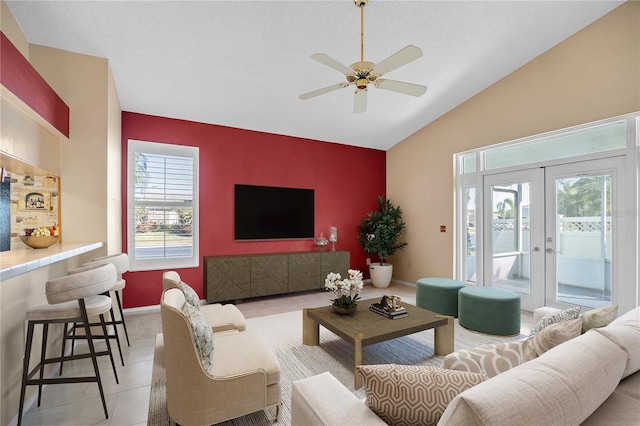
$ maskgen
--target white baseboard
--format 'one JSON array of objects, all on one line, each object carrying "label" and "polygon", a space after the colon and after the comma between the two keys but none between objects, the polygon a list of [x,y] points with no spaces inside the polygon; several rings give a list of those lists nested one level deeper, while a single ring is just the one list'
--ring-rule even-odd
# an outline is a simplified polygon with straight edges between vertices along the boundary
[{"label": "white baseboard", "polygon": [[122,309],[124,313],[134,313],[155,312],[159,312],[160,310],[160,305],[158,304],[159,305],[154,305],[139,307]]}]

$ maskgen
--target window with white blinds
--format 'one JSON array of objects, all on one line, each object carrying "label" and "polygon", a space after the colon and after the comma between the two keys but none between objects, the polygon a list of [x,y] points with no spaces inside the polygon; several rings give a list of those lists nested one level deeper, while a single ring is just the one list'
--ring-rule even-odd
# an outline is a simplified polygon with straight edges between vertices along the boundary
[{"label": "window with white blinds", "polygon": [[198,267],[198,147],[128,140],[128,251],[131,261],[131,270],[146,270],[191,267]]}]

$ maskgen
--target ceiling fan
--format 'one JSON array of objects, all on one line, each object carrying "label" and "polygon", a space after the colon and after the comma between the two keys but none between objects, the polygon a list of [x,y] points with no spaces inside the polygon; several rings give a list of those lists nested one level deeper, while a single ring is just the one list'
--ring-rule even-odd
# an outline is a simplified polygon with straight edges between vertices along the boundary
[{"label": "ceiling fan", "polygon": [[428,90],[425,86],[399,81],[379,78],[383,75],[422,56],[422,52],[417,46],[409,45],[376,64],[364,60],[364,8],[370,0],[354,0],[355,5],[360,8],[361,22],[361,50],[360,61],[354,63],[347,67],[338,61],[325,54],[312,54],[311,58],[344,74],[347,81],[319,89],[300,95],[300,99],[306,100],[341,88],[345,88],[352,85],[356,86],[354,101],[354,113],[361,113],[366,111],[367,101],[367,90],[369,83],[378,88],[418,97],[423,95]]}]

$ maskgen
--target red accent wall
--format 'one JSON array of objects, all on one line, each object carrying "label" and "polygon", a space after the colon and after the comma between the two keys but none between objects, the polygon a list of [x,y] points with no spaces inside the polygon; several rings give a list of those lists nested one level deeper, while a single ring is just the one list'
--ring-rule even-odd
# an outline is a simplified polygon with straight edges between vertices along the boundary
[{"label": "red accent wall", "polygon": [[[315,190],[315,236],[323,232],[328,238],[329,226],[338,226],[337,249],[351,251],[351,266],[367,273],[366,257],[357,240],[357,226],[362,218],[377,205],[377,196],[384,193],[386,185],[386,151],[376,150],[273,134],[127,112],[122,113],[123,172],[122,181],[123,201],[127,197],[126,153],[129,139],[194,146],[200,147],[200,266],[196,268],[177,269],[183,280],[190,285],[203,297],[203,266],[202,257],[212,255],[302,251],[314,249],[313,241],[282,241],[234,242],[233,192],[235,183],[273,186],[310,188]],[[161,277],[163,270],[126,273],[127,286],[124,292],[125,307],[139,307],[159,304],[162,287]],[[123,252],[127,247],[126,222],[126,203],[123,203]]]},{"label": "red accent wall", "polygon": [[24,102],[65,136],[69,138],[69,119],[70,115],[69,108],[65,103],[40,75],[30,63],[4,34],[0,32],[0,83]]}]

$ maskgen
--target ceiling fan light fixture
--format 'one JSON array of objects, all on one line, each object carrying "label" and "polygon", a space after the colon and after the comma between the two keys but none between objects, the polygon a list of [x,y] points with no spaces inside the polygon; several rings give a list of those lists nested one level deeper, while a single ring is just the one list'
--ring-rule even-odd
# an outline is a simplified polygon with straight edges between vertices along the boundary
[{"label": "ceiling fan light fixture", "polygon": [[360,61],[350,65],[350,68],[354,70],[357,74],[367,74],[371,72],[375,66],[376,65],[372,62],[366,61]]},{"label": "ceiling fan light fixture", "polygon": [[422,52],[417,46],[409,45],[378,63],[369,62],[364,60],[364,8],[370,0],[354,0],[354,4],[360,9],[361,20],[360,42],[360,61],[352,64],[348,67],[325,54],[313,54],[311,58],[342,73],[346,77],[346,82],[330,86],[300,95],[300,99],[307,99],[342,88],[352,85],[356,86],[354,105],[354,113],[366,112],[367,90],[369,84],[374,84],[376,88],[392,91],[413,96],[422,96],[426,91],[426,87],[415,84],[379,78],[383,75],[422,56]]}]

